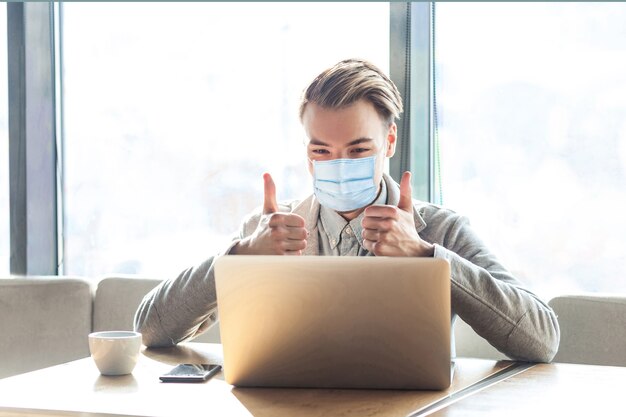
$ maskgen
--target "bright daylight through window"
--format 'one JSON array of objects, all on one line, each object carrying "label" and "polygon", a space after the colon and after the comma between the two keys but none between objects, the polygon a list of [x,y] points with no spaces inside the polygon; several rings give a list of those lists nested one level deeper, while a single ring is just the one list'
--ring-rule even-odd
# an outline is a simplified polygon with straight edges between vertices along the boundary
[{"label": "bright daylight through window", "polygon": [[0,5],[0,276],[5,276],[9,274],[10,266],[10,261],[9,194],[9,159],[8,136],[8,90],[7,45],[7,28],[6,5]]},{"label": "bright daylight through window", "polygon": [[171,276],[223,249],[245,215],[262,203],[262,173],[267,170],[274,176],[279,200],[300,197],[311,192],[311,179],[306,171],[302,132],[297,115],[299,95],[308,81],[322,70],[340,60],[352,57],[366,58],[387,71],[389,58],[389,3],[133,3],[63,3],[63,40],[65,151],[64,159],[65,191],[65,273],[90,276],[112,272],[145,274],[156,277]]},{"label": "bright daylight through window", "polygon": [[569,291],[626,291],[623,272],[626,268],[626,95],[626,5],[622,3],[438,3],[436,10],[436,70],[444,204],[467,215],[488,245],[512,271],[546,297]]}]

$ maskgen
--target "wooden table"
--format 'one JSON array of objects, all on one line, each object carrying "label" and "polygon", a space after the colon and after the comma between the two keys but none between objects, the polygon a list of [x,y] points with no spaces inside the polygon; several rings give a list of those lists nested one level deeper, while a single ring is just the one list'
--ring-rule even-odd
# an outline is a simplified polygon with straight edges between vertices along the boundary
[{"label": "wooden table", "polygon": [[300,389],[236,388],[224,382],[221,373],[206,383],[194,384],[161,383],[157,377],[178,363],[221,363],[221,345],[213,344],[190,343],[173,348],[163,349],[145,349],[132,375],[117,377],[107,377],[100,375],[91,357],[48,368],[0,380],[0,416],[156,416],[251,416],[260,417],[303,416],[307,417],[338,416],[406,416],[500,372],[507,372],[515,366],[514,362],[471,359],[458,359],[452,387],[444,391],[341,390],[337,389]]},{"label": "wooden table", "polygon": [[466,417],[483,416],[582,416],[586,415],[609,416],[626,415],[624,408],[624,399],[626,383],[626,367],[597,366],[556,363],[558,364],[538,364],[529,369],[473,394],[430,415],[435,416],[461,416]]}]

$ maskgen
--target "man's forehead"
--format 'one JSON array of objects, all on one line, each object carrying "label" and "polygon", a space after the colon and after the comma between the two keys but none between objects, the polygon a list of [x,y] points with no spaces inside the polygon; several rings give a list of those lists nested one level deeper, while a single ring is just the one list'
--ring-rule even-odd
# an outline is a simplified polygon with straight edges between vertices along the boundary
[{"label": "man's forehead", "polygon": [[349,106],[335,109],[325,108],[313,103],[305,111],[302,122],[308,145],[316,146],[343,147],[352,146],[360,144],[374,146],[384,140],[386,130],[383,122],[373,106],[368,101],[360,100]]}]

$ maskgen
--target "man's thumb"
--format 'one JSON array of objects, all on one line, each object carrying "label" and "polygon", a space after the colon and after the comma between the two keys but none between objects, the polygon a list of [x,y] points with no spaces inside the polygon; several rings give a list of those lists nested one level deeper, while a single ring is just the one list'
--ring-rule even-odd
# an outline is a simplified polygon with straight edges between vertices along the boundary
[{"label": "man's thumb", "polygon": [[278,211],[278,205],[276,201],[276,190],[275,185],[271,176],[268,172],[263,174],[264,186],[264,193],[263,214],[270,214]]},{"label": "man's thumb", "polygon": [[411,175],[410,171],[405,171],[402,176],[400,184],[400,198],[398,204],[398,208],[404,211],[408,212],[412,212],[413,208],[412,198]]}]

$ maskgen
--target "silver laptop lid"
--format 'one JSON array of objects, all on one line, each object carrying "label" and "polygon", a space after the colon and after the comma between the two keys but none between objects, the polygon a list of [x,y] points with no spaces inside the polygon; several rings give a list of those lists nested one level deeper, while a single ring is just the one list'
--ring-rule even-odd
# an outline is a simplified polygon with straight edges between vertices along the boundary
[{"label": "silver laptop lid", "polygon": [[422,258],[304,256],[224,256],[216,260],[215,272],[221,336],[224,352],[224,369],[226,382],[239,386],[414,389],[442,389],[450,386],[450,264],[444,259]]}]

